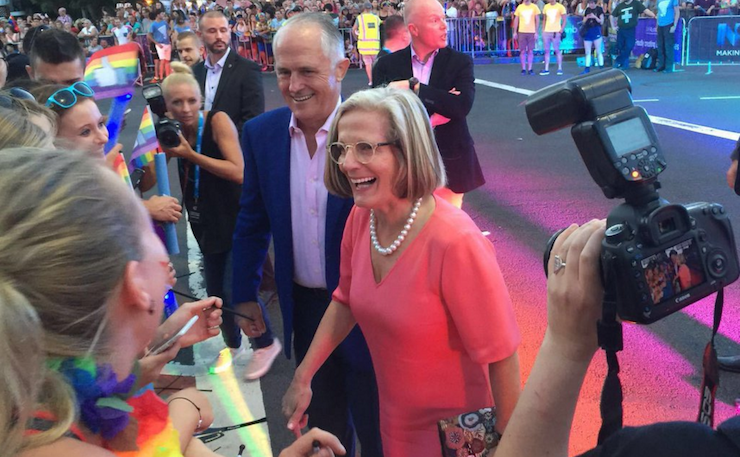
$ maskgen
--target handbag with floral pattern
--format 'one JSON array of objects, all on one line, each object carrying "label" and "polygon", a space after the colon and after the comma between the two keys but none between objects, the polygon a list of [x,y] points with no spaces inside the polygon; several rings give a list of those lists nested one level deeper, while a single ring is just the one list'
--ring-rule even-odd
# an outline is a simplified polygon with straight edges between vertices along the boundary
[{"label": "handbag with floral pattern", "polygon": [[493,456],[493,451],[497,445],[501,436],[494,428],[496,421],[495,407],[491,407],[458,415],[438,422],[438,427],[442,448],[442,457],[486,457]]}]

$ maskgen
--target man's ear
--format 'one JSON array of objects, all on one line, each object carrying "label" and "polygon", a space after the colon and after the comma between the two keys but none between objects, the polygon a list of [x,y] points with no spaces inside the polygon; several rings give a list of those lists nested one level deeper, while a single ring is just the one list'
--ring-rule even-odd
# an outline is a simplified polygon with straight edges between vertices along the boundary
[{"label": "man's ear", "polygon": [[409,34],[410,34],[412,38],[417,37],[418,35],[418,29],[416,25],[414,24],[409,24],[408,27]]},{"label": "man's ear", "polygon": [[151,306],[151,296],[145,291],[144,284],[144,276],[142,271],[140,262],[134,261],[129,261],[126,266],[120,291],[120,302],[133,308],[138,311],[148,311]]},{"label": "man's ear", "polygon": [[350,64],[349,59],[343,58],[336,64],[335,69],[335,76],[337,80],[341,82],[345,77],[349,68]]},{"label": "man's ear", "polygon": [[27,73],[29,77],[29,79],[34,80],[34,72],[33,68],[29,65],[26,65],[25,68]]}]

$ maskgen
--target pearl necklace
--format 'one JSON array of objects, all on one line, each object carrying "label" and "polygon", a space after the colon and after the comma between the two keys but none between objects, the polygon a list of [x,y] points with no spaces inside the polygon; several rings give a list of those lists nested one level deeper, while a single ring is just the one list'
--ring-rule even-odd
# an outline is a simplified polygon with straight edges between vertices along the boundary
[{"label": "pearl necklace", "polygon": [[404,227],[394,242],[386,248],[381,246],[378,240],[376,230],[376,219],[374,214],[374,210],[370,209],[370,233],[372,245],[377,252],[384,256],[392,255],[400,246],[405,239],[418,214],[419,209],[423,198],[419,198],[415,203]]}]

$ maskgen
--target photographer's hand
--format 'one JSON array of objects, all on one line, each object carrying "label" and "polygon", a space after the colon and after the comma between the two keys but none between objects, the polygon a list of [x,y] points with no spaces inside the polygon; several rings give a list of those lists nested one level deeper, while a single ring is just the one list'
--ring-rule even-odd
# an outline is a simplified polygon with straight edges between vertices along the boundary
[{"label": "photographer's hand", "polygon": [[[602,291],[599,275],[599,258],[605,226],[604,221],[594,220],[580,227],[574,224],[561,234],[552,248],[550,262],[548,266],[548,328],[533,369],[496,452],[496,457],[542,456],[563,457],[568,456],[568,440],[573,417],[581,386],[592,357],[597,348],[596,337],[596,322],[600,315]],[[553,271],[555,254],[567,264],[557,272]]]},{"label": "photographer's hand", "polygon": [[182,134],[182,132],[177,132],[180,139],[180,143],[178,146],[169,148],[163,148],[169,157],[175,157],[182,158],[188,160],[192,158],[196,153]]},{"label": "photographer's hand", "polygon": [[[580,227],[574,224],[559,236],[552,249],[548,270],[548,325],[545,338],[558,348],[563,356],[577,360],[590,360],[598,347],[596,335],[596,324],[601,315],[601,307],[603,291],[599,274],[599,261],[601,245],[605,228],[605,220],[593,220]],[[557,254],[567,265],[558,271],[554,271],[554,259]]]}]

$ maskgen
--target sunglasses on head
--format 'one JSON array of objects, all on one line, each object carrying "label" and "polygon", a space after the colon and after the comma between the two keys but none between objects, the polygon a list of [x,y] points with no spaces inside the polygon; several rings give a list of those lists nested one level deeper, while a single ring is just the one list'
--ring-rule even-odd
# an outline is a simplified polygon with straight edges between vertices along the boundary
[{"label": "sunglasses on head", "polygon": [[94,92],[90,86],[86,83],[81,81],[75,83],[68,87],[58,90],[51,95],[46,102],[47,107],[54,105],[64,109],[68,109],[75,105],[78,101],[78,95],[86,98],[94,96]]},{"label": "sunglasses on head", "polygon": [[0,107],[11,109],[15,109],[18,105],[18,100],[30,100],[35,101],[34,96],[25,90],[17,87],[15,87],[1,93],[0,94]]}]

